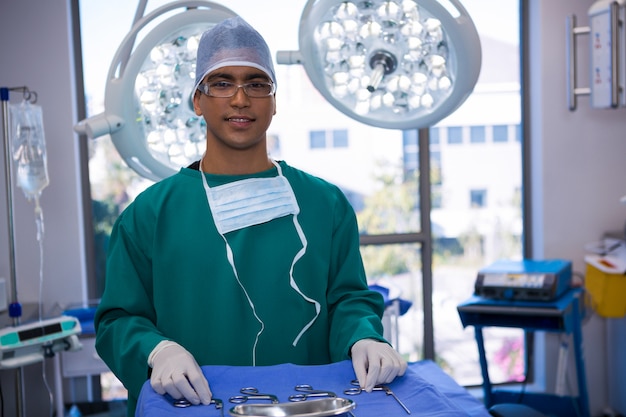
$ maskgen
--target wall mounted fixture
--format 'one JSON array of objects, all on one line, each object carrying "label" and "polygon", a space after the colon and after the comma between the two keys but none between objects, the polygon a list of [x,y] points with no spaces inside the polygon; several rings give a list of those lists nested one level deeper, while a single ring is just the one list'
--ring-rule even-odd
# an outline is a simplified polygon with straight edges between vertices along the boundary
[{"label": "wall mounted fixture", "polygon": [[[592,108],[615,108],[626,105],[626,34],[624,26],[626,22],[625,0],[598,0],[588,9],[589,26],[576,27],[576,15],[569,16],[566,21],[567,36],[566,40],[567,74],[567,100],[568,108],[573,111],[577,108],[577,96],[590,95]],[[577,38],[583,35],[589,35],[589,51],[590,55],[589,76],[589,87],[579,87],[577,78]]]},{"label": "wall mounted fixture", "polygon": [[431,126],[451,113],[462,104],[472,91],[478,78],[481,64],[481,47],[477,31],[469,15],[458,0],[369,0],[365,1],[309,0],[302,13],[299,32],[299,51],[278,51],[276,59],[278,64],[302,64],[313,84],[332,105],[351,118],[376,127],[399,129],[421,128]]}]

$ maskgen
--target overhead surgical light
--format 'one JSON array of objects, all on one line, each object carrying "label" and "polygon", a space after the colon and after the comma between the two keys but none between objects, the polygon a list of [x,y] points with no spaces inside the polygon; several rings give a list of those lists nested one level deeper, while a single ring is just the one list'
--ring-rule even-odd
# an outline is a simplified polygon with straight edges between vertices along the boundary
[{"label": "overhead surgical light", "polygon": [[402,129],[419,128],[431,126],[451,113],[463,103],[472,91],[478,78],[481,64],[481,49],[478,34],[470,17],[458,0],[356,0],[352,1],[330,0],[309,0],[302,13],[299,32],[299,51],[278,51],[277,64],[303,64],[312,83],[331,104],[349,117],[376,127]]},{"label": "overhead surgical light", "polygon": [[[137,21],[122,42],[113,59],[107,77],[104,112],[79,122],[75,127],[76,131],[93,139],[109,134],[116,148],[128,166],[144,177],[156,181],[175,173],[179,168],[199,159],[204,152],[206,141],[206,127],[204,119],[194,114],[191,95],[195,79],[195,62],[198,43],[202,33],[223,20],[237,15],[221,5],[206,1],[176,1],[157,9]],[[135,46],[138,33],[149,24],[157,22],[161,18],[165,18],[159,23]],[[174,9],[183,9],[177,13],[164,17]]]}]

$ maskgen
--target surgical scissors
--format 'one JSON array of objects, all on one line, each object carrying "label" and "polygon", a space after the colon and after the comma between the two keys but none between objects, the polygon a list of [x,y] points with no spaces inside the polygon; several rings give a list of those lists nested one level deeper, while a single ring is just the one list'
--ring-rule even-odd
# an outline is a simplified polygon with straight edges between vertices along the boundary
[{"label": "surgical scissors", "polygon": [[260,393],[258,389],[254,387],[245,387],[240,390],[241,395],[233,396],[229,398],[229,402],[237,404],[246,402],[249,400],[268,400],[274,403],[279,403],[278,399],[275,395],[267,394]]},{"label": "surgical scissors", "polygon": [[289,401],[296,402],[300,401],[304,401],[309,398],[318,397],[328,397],[333,398],[337,396],[334,392],[321,390],[316,390],[309,384],[300,384],[296,385],[294,389],[301,393],[291,395],[288,397]]},{"label": "surgical scissors", "polygon": [[[178,399],[173,399],[172,397],[172,405],[175,407],[180,408],[184,408],[189,407],[193,404],[191,402],[184,398]],[[210,403],[210,404],[215,406],[216,409],[220,410],[222,417],[223,415],[223,401],[220,399],[213,398]]]},{"label": "surgical scissors", "polygon": [[[404,409],[407,414],[411,414],[411,412],[406,406],[395,394],[388,386],[379,384],[374,386],[373,391],[383,391],[386,395],[391,396],[395,399],[400,406]],[[365,390],[360,387],[358,380],[352,380],[351,383],[352,387],[344,390],[345,395],[358,395]]]}]

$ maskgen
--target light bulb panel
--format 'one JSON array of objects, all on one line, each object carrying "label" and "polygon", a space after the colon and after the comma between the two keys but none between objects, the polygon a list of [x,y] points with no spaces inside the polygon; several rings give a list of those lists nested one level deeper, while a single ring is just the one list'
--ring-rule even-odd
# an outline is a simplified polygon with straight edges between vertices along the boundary
[{"label": "light bulb panel", "polygon": [[[237,16],[234,12],[220,5],[204,1],[177,1],[157,9],[137,22],[121,43],[112,61],[107,78],[105,97],[105,112],[80,122],[74,129],[93,138],[109,133],[119,154],[129,167],[145,178],[157,181],[173,174],[181,168],[201,158],[206,148],[206,125],[204,119],[195,114],[191,97],[194,84],[197,47],[202,33],[225,19]],[[149,25],[154,25],[139,43],[135,42],[138,33]],[[172,10],[181,8],[182,12],[172,14]],[[109,128],[111,121],[119,122]]]},{"label": "light bulb panel", "polygon": [[[376,127],[400,129],[418,128],[431,126],[451,113],[462,104],[472,91],[479,75],[481,60],[481,48],[477,31],[469,15],[457,0],[400,0],[394,1],[374,0],[352,1],[324,0],[308,0],[302,14],[299,32],[299,58],[313,84],[332,105],[350,117]],[[286,54],[279,52],[278,63],[283,63],[280,57]]]}]

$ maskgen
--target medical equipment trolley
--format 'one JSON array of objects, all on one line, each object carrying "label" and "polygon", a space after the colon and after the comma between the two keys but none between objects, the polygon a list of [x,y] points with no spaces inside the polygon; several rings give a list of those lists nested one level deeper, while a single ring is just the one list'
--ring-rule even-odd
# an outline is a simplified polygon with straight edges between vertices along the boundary
[{"label": "medical equipment trolley", "polygon": [[[555,300],[547,301],[533,301],[489,298],[475,295],[457,306],[463,327],[474,326],[483,381],[484,399],[485,405],[489,408],[497,404],[518,403],[526,405],[546,414],[562,417],[573,416],[590,417],[589,405],[584,366],[581,323],[584,316],[583,290],[579,288],[569,288]],[[521,328],[526,332],[543,331],[561,333],[572,335],[577,379],[577,397],[563,395],[502,389],[494,390],[490,381],[482,331],[484,327],[504,327]]]}]

